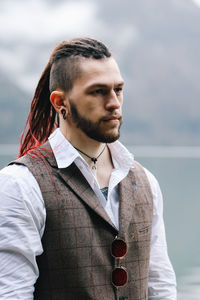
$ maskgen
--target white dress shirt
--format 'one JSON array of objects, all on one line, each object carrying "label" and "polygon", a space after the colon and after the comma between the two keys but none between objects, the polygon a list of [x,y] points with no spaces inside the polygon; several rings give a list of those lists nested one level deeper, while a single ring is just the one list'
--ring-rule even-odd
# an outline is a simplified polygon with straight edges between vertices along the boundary
[{"label": "white dress shirt", "polygon": [[[43,198],[38,183],[26,166],[12,165],[6,167],[0,171],[0,300],[33,300],[34,285],[39,275],[38,267],[36,261],[36,256],[41,254],[43,251],[41,240],[45,226],[46,213]],[[119,208],[119,201],[118,184],[128,173],[133,164],[133,157],[125,147],[118,141],[108,145],[111,153],[114,166],[109,182],[107,202],[104,197],[94,176],[85,160],[80,155],[76,149],[69,143],[61,133],[60,129],[56,129],[49,139],[54,154],[59,168],[66,168],[74,162],[83,174],[91,186],[108,215],[117,228],[119,228],[119,220],[118,216]],[[163,204],[162,195],[157,180],[149,171],[145,169],[153,194],[153,218],[150,260],[149,283],[149,300],[176,300],[176,281],[174,272],[168,257],[163,216]]]}]

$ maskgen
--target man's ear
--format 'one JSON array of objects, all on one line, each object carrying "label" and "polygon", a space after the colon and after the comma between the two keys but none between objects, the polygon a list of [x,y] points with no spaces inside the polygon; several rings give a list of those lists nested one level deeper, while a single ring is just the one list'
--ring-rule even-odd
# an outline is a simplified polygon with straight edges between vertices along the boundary
[{"label": "man's ear", "polygon": [[63,91],[59,90],[56,90],[52,92],[50,96],[50,100],[53,106],[58,113],[64,108],[65,110],[66,108],[66,104],[64,100],[65,100],[65,93]]}]

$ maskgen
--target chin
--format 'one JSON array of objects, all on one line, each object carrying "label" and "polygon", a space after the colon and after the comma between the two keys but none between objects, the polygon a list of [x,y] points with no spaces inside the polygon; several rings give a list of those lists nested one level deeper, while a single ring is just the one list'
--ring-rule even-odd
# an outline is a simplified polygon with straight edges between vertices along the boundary
[{"label": "chin", "polygon": [[84,133],[90,138],[99,142],[104,143],[112,143],[119,139],[120,135],[120,126],[115,127],[113,128],[109,128],[109,129],[101,127],[96,128],[91,130],[91,128],[85,128]]},{"label": "chin", "polygon": [[120,132],[119,132],[115,134],[105,134],[105,133],[101,135],[97,136],[96,136],[95,140],[96,140],[102,143],[112,143],[119,139],[120,136]]}]

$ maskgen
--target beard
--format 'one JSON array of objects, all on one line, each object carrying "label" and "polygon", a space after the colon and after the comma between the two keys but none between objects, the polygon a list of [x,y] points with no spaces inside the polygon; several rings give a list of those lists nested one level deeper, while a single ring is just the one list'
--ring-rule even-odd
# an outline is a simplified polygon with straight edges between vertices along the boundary
[{"label": "beard", "polygon": [[119,139],[120,135],[120,129],[122,122],[122,118],[119,119],[119,124],[117,130],[116,129],[116,125],[113,126],[113,131],[112,129],[110,133],[107,129],[107,133],[106,131],[103,127],[105,121],[105,117],[100,119],[96,122],[94,122],[84,117],[79,113],[77,108],[76,106],[70,98],[70,102],[71,120],[76,124],[77,128],[79,128],[90,138],[103,143],[111,143]]}]

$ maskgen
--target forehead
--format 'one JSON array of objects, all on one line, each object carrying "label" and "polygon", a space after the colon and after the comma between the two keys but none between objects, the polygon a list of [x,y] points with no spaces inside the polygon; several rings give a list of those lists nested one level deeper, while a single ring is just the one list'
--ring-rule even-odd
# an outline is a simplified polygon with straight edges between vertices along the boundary
[{"label": "forehead", "polygon": [[111,58],[99,59],[81,59],[80,63],[79,64],[80,72],[80,76],[75,80],[74,84],[80,84],[85,87],[86,87],[98,84],[107,85],[115,85],[123,82],[123,81],[118,65],[113,57],[109,57]]}]

